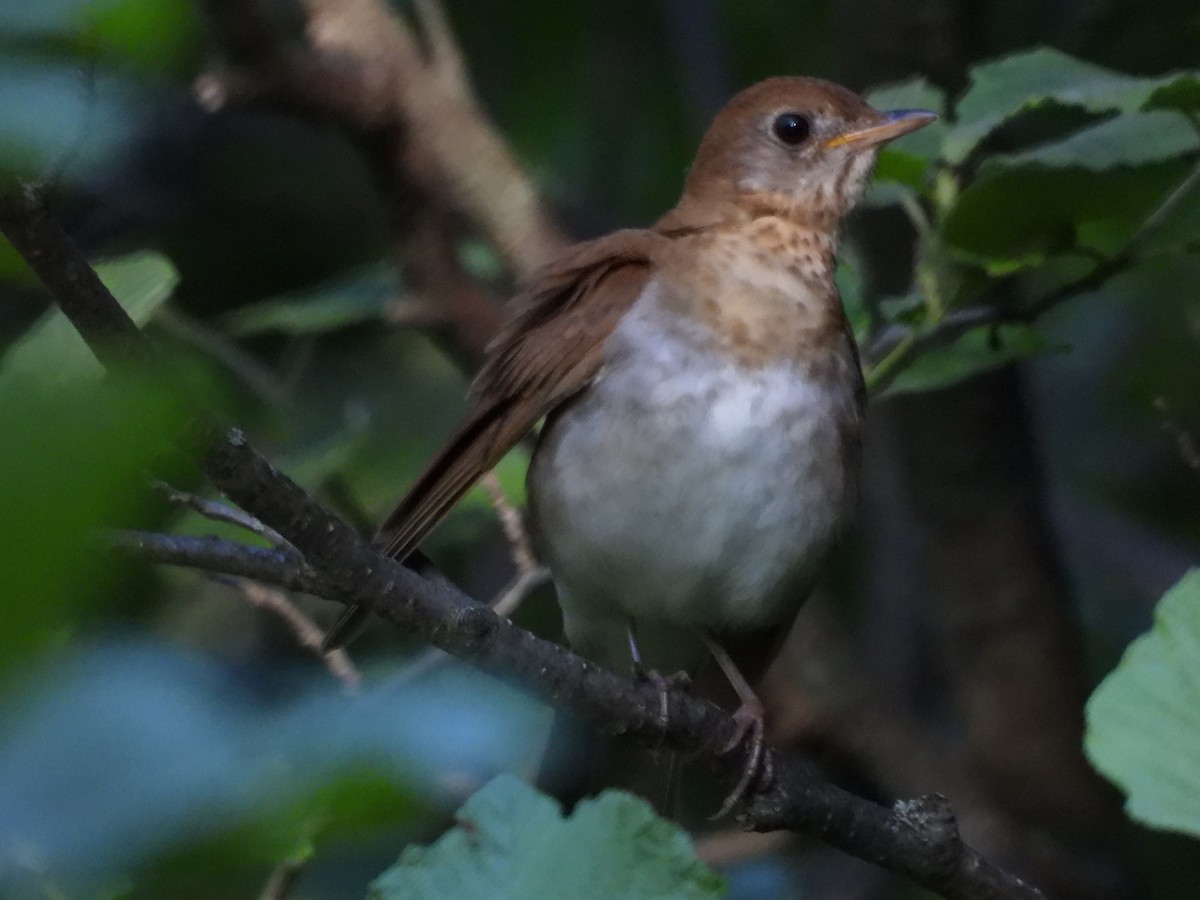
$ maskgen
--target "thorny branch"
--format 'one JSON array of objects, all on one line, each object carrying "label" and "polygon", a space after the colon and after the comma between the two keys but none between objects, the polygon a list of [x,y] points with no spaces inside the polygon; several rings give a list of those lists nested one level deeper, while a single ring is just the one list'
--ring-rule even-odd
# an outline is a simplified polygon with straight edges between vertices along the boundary
[{"label": "thorny branch", "polygon": [[[538,639],[443,582],[432,581],[379,554],[373,546],[260,456],[237,430],[223,431],[199,412],[194,429],[200,466],[228,498],[275,530],[297,548],[311,572],[286,551],[247,548],[244,569],[254,568],[256,579],[291,589],[305,589],[341,603],[366,603],[380,615],[471,664],[522,684],[531,694],[568,709],[608,731],[628,734],[650,746],[665,746],[689,754],[728,780],[745,764],[745,750],[721,753],[738,730],[733,718],[710,703],[675,690],[668,695],[668,720],[661,719],[658,688],[611,673],[553,643]],[[888,810],[820,779],[801,759],[769,749],[774,778],[751,785],[738,819],[747,828],[762,831],[791,828],[908,877],[948,898],[1040,898],[1037,889],[990,863],[963,841],[946,799],[932,795]],[[124,370],[132,361],[155,367],[158,354],[104,287],[35,191],[25,189],[0,197],[0,226],[101,361]]]}]

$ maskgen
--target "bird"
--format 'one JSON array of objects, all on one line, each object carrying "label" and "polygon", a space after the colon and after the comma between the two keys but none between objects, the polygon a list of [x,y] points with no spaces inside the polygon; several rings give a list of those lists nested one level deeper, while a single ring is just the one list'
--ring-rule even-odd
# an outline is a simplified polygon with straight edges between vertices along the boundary
[{"label": "bird", "polygon": [[[634,666],[639,674],[687,667],[711,652],[738,696],[738,738],[761,742],[764,712],[749,680],[725,648],[740,638],[790,626],[855,508],[866,393],[858,353],[833,277],[841,222],[864,192],[881,145],[933,122],[937,115],[925,110],[878,111],[850,90],[824,80],[783,75],[740,91],[717,115],[701,141],[678,204],[649,228],[625,229],[576,245],[546,267],[513,302],[513,311],[472,385],[473,407],[379,528],[376,544],[393,559],[405,560],[476,482],[543,421],[527,473],[528,514],[535,547],[554,580],[567,640],[578,653],[612,667]],[[339,647],[366,612],[350,606],[326,637],[326,648]]]}]

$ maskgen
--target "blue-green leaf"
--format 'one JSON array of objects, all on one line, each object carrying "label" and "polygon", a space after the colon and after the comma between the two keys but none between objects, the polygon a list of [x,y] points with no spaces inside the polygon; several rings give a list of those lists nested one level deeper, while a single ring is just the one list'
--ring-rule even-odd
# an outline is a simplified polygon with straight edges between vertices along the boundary
[{"label": "blue-green leaf", "polygon": [[625,792],[610,790],[578,806],[570,818],[564,818],[555,801],[510,776],[500,776],[476,794],[458,812],[459,825],[428,847],[408,847],[397,864],[372,884],[370,900],[443,900],[528,900],[568,897],[578,900],[668,900],[711,900],[724,895],[724,881],[695,856],[687,835],[675,825],[657,816],[646,802]]},{"label": "blue-green leaf", "polygon": [[[27,675],[37,690],[0,705],[0,866],[8,889],[47,875],[76,893],[161,855],[255,823],[259,841],[292,844],[311,828],[330,835],[411,822],[421,803],[451,803],[462,790],[531,760],[544,736],[545,709],[485,676],[451,665],[418,681],[380,680],[350,695],[314,661],[307,673],[247,669],[159,644],[125,641],[88,646],[74,656],[64,651]],[[20,860],[36,860],[38,865],[22,873]]]},{"label": "blue-green leaf", "polygon": [[1095,767],[1127,793],[1129,815],[1147,824],[1200,837],[1200,569],[1193,569],[1162,598],[1155,612],[1154,628],[1131,644],[1117,668],[1100,684],[1087,705],[1086,751]]}]

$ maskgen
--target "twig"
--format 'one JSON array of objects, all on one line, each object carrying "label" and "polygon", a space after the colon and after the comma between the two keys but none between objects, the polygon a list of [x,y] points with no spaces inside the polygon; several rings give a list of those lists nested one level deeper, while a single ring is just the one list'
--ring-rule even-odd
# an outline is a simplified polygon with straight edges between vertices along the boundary
[{"label": "twig", "polygon": [[510,547],[513,559],[518,571],[522,575],[534,572],[539,567],[522,514],[509,500],[497,475],[493,471],[487,473],[482,480],[481,484],[496,512]]},{"label": "twig", "polygon": [[322,646],[325,635],[321,628],[292,602],[285,592],[245,578],[214,574],[214,579],[238,592],[251,605],[275,614],[288,626],[295,636],[300,646],[314,653],[348,691],[354,691],[361,682],[361,676],[344,648],[340,648],[327,653],[323,653]]},{"label": "twig", "polygon": [[550,580],[550,574],[548,570],[536,565],[533,569],[523,572],[519,572],[516,576],[489,604],[491,609],[499,616],[510,619],[517,609],[527,596],[539,587]]},{"label": "twig", "polygon": [[288,895],[298,879],[311,860],[312,856],[311,852],[305,850],[280,862],[273,871],[259,896],[258,900],[284,900]]},{"label": "twig", "polygon": [[151,487],[165,495],[168,501],[188,507],[208,519],[237,526],[262,538],[275,547],[298,553],[293,546],[277,532],[243,511],[220,502],[209,500],[187,492],[183,492],[162,481],[151,479]]},{"label": "twig", "polygon": [[268,583],[290,590],[322,597],[334,592],[332,586],[322,579],[296,554],[289,551],[250,546],[210,536],[186,537],[131,530],[117,530],[109,533],[106,538],[114,549],[149,561],[190,567],[205,571],[237,576]]}]

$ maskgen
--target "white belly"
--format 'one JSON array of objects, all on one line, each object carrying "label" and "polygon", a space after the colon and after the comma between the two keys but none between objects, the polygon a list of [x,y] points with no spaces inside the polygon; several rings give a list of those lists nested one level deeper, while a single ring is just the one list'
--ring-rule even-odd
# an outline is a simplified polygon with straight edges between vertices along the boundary
[{"label": "white belly", "polygon": [[817,384],[792,362],[748,370],[700,346],[671,322],[657,328],[654,308],[628,315],[606,346],[606,365],[598,381],[548,425],[529,472],[529,494],[540,550],[556,579],[569,639],[585,653],[607,659],[623,650],[626,623],[632,618],[641,631],[665,626],[712,630],[758,628],[788,619],[803,601],[818,567],[853,503],[855,462],[842,428],[855,417],[853,387]]}]

